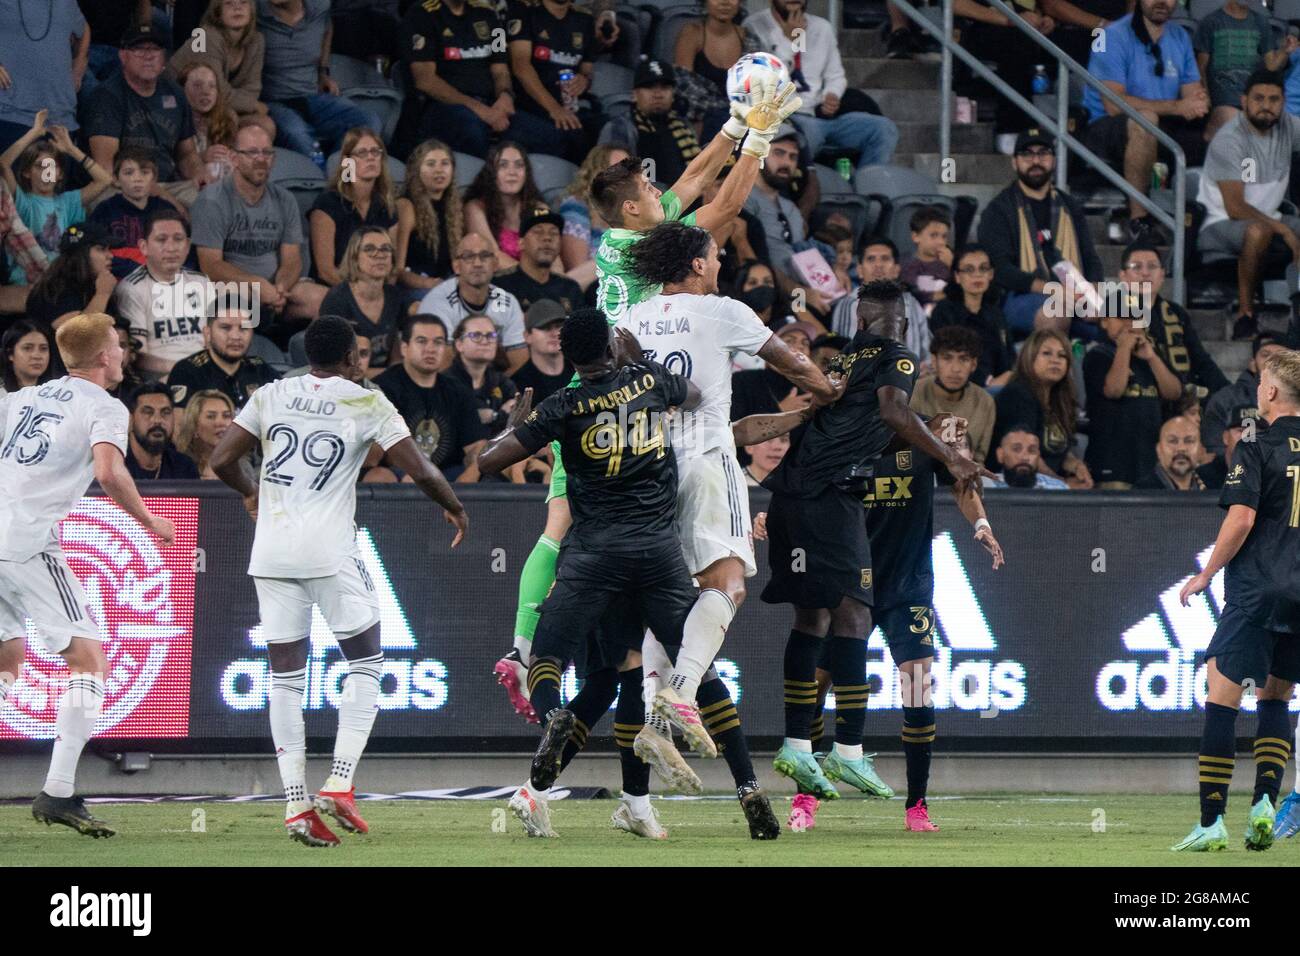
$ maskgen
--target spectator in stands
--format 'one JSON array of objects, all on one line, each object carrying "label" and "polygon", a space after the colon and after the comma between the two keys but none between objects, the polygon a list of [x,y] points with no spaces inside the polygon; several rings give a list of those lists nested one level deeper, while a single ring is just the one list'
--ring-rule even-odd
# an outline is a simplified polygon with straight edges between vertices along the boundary
[{"label": "spectator in stands", "polygon": [[309,213],[309,220],[312,257],[312,278],[329,286],[337,285],[341,280],[339,267],[352,234],[363,225],[387,230],[391,244],[396,239],[397,223],[395,190],[387,167],[386,154],[381,138],[370,129],[349,130],[342,143],[340,162],[326,188],[316,199]]},{"label": "spectator in stands", "polygon": [[157,211],[148,219],[137,249],[144,262],[118,283],[112,301],[114,312],[127,321],[131,334],[140,344],[137,366],[144,377],[165,380],[176,363],[204,347],[203,326],[213,304],[213,291],[206,277],[183,267],[191,248],[188,224],[175,208]]},{"label": "spectator in stands", "polygon": [[203,349],[175,363],[167,380],[176,405],[185,406],[195,397],[208,391],[216,391],[228,399],[235,410],[241,408],[258,388],[280,377],[259,357],[248,354],[253,335],[249,313],[219,302],[214,315],[203,326]]},{"label": "spectator in stands", "polygon": [[1140,303],[1150,301],[1150,327],[1148,332],[1159,355],[1184,386],[1201,386],[1209,396],[1228,386],[1228,381],[1201,342],[1189,314],[1180,306],[1167,300],[1160,295],[1166,276],[1159,248],[1142,240],[1130,244],[1124,251],[1119,278],[1128,284],[1130,298],[1136,294]]},{"label": "spectator in stands", "polygon": [[933,206],[924,206],[913,213],[909,225],[912,241],[915,246],[915,255],[903,263],[899,277],[912,289],[915,298],[924,306],[930,306],[944,297],[944,289],[952,280],[953,254],[949,244],[953,220],[946,210]]},{"label": "spectator in stands", "polygon": [[402,293],[391,281],[394,276],[394,247],[388,231],[377,226],[362,226],[352,233],[345,251],[340,270],[341,282],[329,291],[321,305],[321,314],[339,316],[347,319],[358,333],[367,336],[372,342],[371,362],[377,374],[389,365],[389,345],[405,312]]},{"label": "spectator in stands", "polygon": [[[60,239],[67,228],[85,221],[87,206],[113,182],[110,174],[73,144],[67,130],[58,126],[45,128],[46,113],[38,113],[33,127],[0,155],[0,172],[6,185],[13,193],[19,214],[51,262],[57,257]],[[65,189],[67,178],[62,162],[64,155],[80,166],[91,176],[91,182],[81,189]],[[9,282],[21,285],[26,279],[26,269],[16,263],[10,270]]]},{"label": "spectator in stands", "polygon": [[569,277],[552,272],[552,266],[559,260],[561,230],[564,218],[542,205],[525,214],[520,226],[519,264],[514,270],[496,278],[496,285],[512,294],[525,312],[538,300],[547,299],[559,302],[566,312],[570,312],[582,304],[583,295],[581,286]]},{"label": "spectator in stands", "polygon": [[476,459],[488,436],[477,414],[477,401],[468,387],[458,380],[438,373],[446,366],[447,330],[443,320],[433,315],[417,314],[406,319],[401,332],[402,363],[388,369],[374,380],[407,422],[417,446],[449,479],[467,483],[480,480]]},{"label": "spectator in stands", "polygon": [[457,281],[447,281],[429,292],[420,303],[418,313],[436,317],[453,336],[461,321],[470,315],[489,315],[500,333],[498,343],[505,351],[511,373],[527,361],[528,351],[525,344],[523,313],[516,298],[510,293],[492,283],[493,263],[495,257],[487,239],[476,233],[468,233],[460,241],[453,264]]},{"label": "spectator in stands", "polygon": [[589,191],[592,180],[597,173],[629,157],[629,147],[619,144],[608,143],[595,146],[587,155],[559,204],[558,211],[564,220],[561,242],[561,257],[565,271],[577,277],[579,268],[586,267],[590,273],[590,279],[584,275],[576,281],[589,283],[595,279],[594,256],[605,230],[609,227],[589,200]]},{"label": "spectator in stands", "polygon": [[8,327],[0,340],[0,381],[4,393],[13,393],[24,387],[41,384],[61,374],[51,331],[45,324],[26,319],[20,319]]},{"label": "spectator in stands", "polygon": [[790,448],[790,438],[788,434],[783,434],[757,444],[745,446],[743,450],[750,462],[743,467],[747,487],[760,487],[764,479],[778,466]]},{"label": "spectator in stands", "polygon": [[1253,404],[1234,407],[1220,436],[1224,447],[1223,451],[1213,455],[1209,461],[1199,465],[1196,473],[1207,489],[1218,490],[1222,488],[1232,462],[1236,446],[1248,429],[1253,431],[1258,428],[1258,408]]},{"label": "spectator in stands", "polygon": [[729,117],[729,102],[726,91],[727,71],[743,54],[760,51],[760,42],[753,32],[735,21],[742,7],[739,0],[704,0],[704,17],[685,23],[677,37],[673,56],[678,102],[684,104],[684,114],[691,123],[700,123],[700,139],[708,143]]},{"label": "spectator in stands", "polygon": [[82,78],[79,93],[84,98],[97,84],[119,70],[121,65],[119,55],[122,37],[133,23],[150,21],[152,13],[150,0],[78,0],[78,4],[90,30],[90,44],[88,52],[88,66]]},{"label": "spectator in stands", "polygon": [[940,413],[952,413],[967,420],[967,431],[974,460],[984,462],[988,454],[996,416],[995,404],[991,395],[972,380],[984,351],[984,343],[977,331],[961,325],[951,325],[940,328],[930,341],[930,347],[934,372],[917,379],[910,405],[921,416],[927,418]]},{"label": "spectator in stands", "polygon": [[157,168],[152,156],[147,150],[129,146],[119,149],[114,159],[113,182],[117,192],[97,205],[89,218],[90,222],[108,234],[114,259],[112,266],[115,277],[122,278],[146,261],[140,243],[144,237],[146,224],[153,215],[167,213],[187,221],[178,205],[164,198],[157,182]]},{"label": "spectator in stands", "polygon": [[327,289],[303,277],[301,214],[296,200],[286,189],[269,181],[275,154],[268,133],[256,123],[246,123],[239,128],[233,153],[234,174],[205,190],[192,209],[194,236],[201,271],[216,282],[243,283],[257,287],[260,307],[303,326],[316,316]]},{"label": "spectator in stands", "polygon": [[1039,438],[1027,425],[1012,425],[1003,434],[995,450],[996,461],[1002,470],[993,480],[985,476],[983,483],[985,487],[1027,489],[1066,490],[1069,486],[1058,478],[1048,474],[1042,470]]},{"label": "spectator in stands", "polygon": [[1041,459],[1046,473],[1065,479],[1072,489],[1091,489],[1094,481],[1086,465],[1073,451],[1078,412],[1069,341],[1064,334],[1052,329],[1040,329],[1031,334],[1020,351],[1011,378],[996,396],[997,420],[993,444],[999,444],[1003,430],[1017,424],[1030,426],[1040,438]]},{"label": "spectator in stands", "polygon": [[807,141],[809,151],[814,157],[824,148],[856,150],[858,168],[890,162],[898,140],[898,128],[886,117],[848,109],[855,104],[842,102],[848,87],[835,29],[826,19],[806,13],[806,0],[770,0],[769,8],[745,18],[744,26],[754,32],[763,48],[773,53],[787,65],[804,103],[792,118]]},{"label": "spectator in stands", "polygon": [[1087,65],[1097,30],[1105,30],[1111,23],[1129,13],[1129,0],[1041,0],[1039,6],[1041,13],[1053,19],[1057,25],[1051,36],[1052,41],[1062,48],[1077,64]]},{"label": "spectator in stands", "polygon": [[0,282],[0,314],[24,313],[30,290],[48,267],[48,260],[43,250],[20,216],[10,190],[0,180],[0,245],[12,265],[20,266],[24,269],[25,285],[13,285]]},{"label": "spectator in stands", "polygon": [[1100,322],[1108,340],[1093,343],[1085,354],[1083,365],[1087,408],[1090,421],[1089,441],[1085,456],[1090,475],[1101,489],[1127,489],[1155,467],[1154,450],[1162,420],[1161,401],[1175,401],[1182,393],[1181,383],[1165,364],[1142,329],[1136,328],[1130,318],[1104,317]]},{"label": "spectator in stands", "polygon": [[694,157],[701,152],[700,142],[693,127],[674,110],[675,75],[671,66],[660,60],[649,59],[639,65],[634,76],[634,105],[630,113],[610,119],[600,133],[599,142],[603,144],[624,143],[632,144],[637,155],[643,160],[654,163],[649,174],[652,180],[665,183],[676,182]]},{"label": "spectator in stands", "polygon": [[841,353],[850,340],[843,336],[831,333],[827,333],[817,337],[812,344],[812,353],[815,364],[825,373],[829,372],[831,363],[835,356]]},{"label": "spectator in stands", "polygon": [[451,149],[439,140],[428,140],[414,149],[409,157],[403,195],[397,201],[398,222],[396,246],[396,263],[400,284],[414,296],[421,296],[452,274],[452,254],[464,233],[465,221],[461,196],[455,185],[455,160]]},{"label": "spectator in stands", "polygon": [[338,83],[330,77],[331,42],[333,27],[329,17],[329,0],[258,0],[257,25],[265,44],[261,99],[267,103],[268,111],[278,130],[274,141],[305,156],[318,150],[328,156],[351,128],[362,127],[379,130],[383,125],[379,117],[340,95]]},{"label": "spectator in stands", "polygon": [[1154,490],[1198,491],[1206,489],[1206,484],[1198,473],[1198,462],[1202,451],[1196,424],[1189,418],[1182,416],[1168,418],[1161,426],[1155,450],[1156,463],[1153,471],[1138,480],[1134,485],[1135,489]]},{"label": "spectator in stands", "polygon": [[[858,265],[858,280],[863,284],[882,279],[898,279],[901,271],[897,248],[893,241],[884,236],[866,236],[861,243]],[[931,354],[931,334],[928,318],[919,301],[910,290],[902,296],[908,321],[905,343],[907,348],[922,361],[920,371],[923,375],[928,369],[928,358]],[[857,295],[849,295],[837,302],[832,313],[829,325],[832,331],[849,339],[857,334],[858,322],[856,313]]]},{"label": "spectator in stands", "polygon": [[214,481],[217,477],[210,468],[209,461],[212,452],[234,420],[236,408],[227,393],[213,389],[205,389],[194,393],[185,408],[177,428],[176,445],[178,451],[192,461],[201,479]]},{"label": "spectator in stands", "polygon": [[1261,269],[1271,246],[1284,245],[1293,259],[1287,278],[1293,291],[1297,286],[1297,265],[1300,261],[1300,217],[1281,213],[1280,204],[1287,198],[1293,157],[1300,152],[1300,119],[1285,112],[1281,77],[1261,70],[1250,75],[1242,102],[1245,111],[1222,127],[1209,147],[1196,199],[1207,207],[1199,238],[1201,255],[1227,255],[1237,259],[1238,315],[1234,322],[1233,339],[1251,339],[1259,331],[1254,316],[1254,299]]},{"label": "spectator in stands", "polygon": [[1275,44],[1268,15],[1237,0],[1226,0],[1223,6],[1199,20],[1193,40],[1198,68],[1207,88],[1211,111],[1204,135],[1207,141],[1211,140],[1220,128],[1239,114],[1249,76],[1259,66],[1270,72],[1282,71],[1286,67],[1290,50],[1296,48],[1293,37],[1282,45]]},{"label": "spectator in stands", "polygon": [[[732,397],[731,416],[732,422],[753,414],[770,414],[778,412],[806,409],[811,403],[811,395],[796,388],[768,363],[763,368],[736,372],[732,377]],[[819,330],[807,322],[792,322],[777,329],[776,334],[789,348],[811,358],[811,343],[819,336]]]},{"label": "spectator in stands", "polygon": [[826,247],[833,255],[826,256],[827,262],[846,296],[855,291],[857,284],[853,275],[854,258],[853,237],[850,229],[836,222],[824,222],[813,233],[812,237],[815,244]]},{"label": "spectator in stands", "polygon": [[[765,261],[767,257],[766,244],[762,226],[756,217],[742,209],[735,218],[714,228],[712,234],[718,244],[720,266],[717,279],[720,285],[727,286],[733,285],[743,264],[750,261]],[[701,196],[701,205],[712,203],[716,198],[727,175],[734,166],[725,166],[717,178],[705,186]],[[594,262],[592,275],[594,281]]]},{"label": "spectator in stands", "polygon": [[[576,8],[570,0],[513,0],[506,15],[511,71],[516,87],[517,110],[553,124],[551,148],[544,151],[562,157],[576,164],[582,161],[598,131],[601,120],[598,104],[581,99],[590,88],[597,48],[594,16],[586,10]],[[563,84],[559,78],[567,70],[573,77]]]},{"label": "spectator in stands", "polygon": [[126,468],[135,480],[186,480],[199,478],[199,471],[191,459],[177,450],[172,443],[174,408],[167,386],[154,383],[147,383],[138,386],[128,393],[125,403],[130,413],[130,428],[126,458]]},{"label": "spectator in stands", "polygon": [[121,54],[122,70],[101,84],[87,100],[82,112],[91,152],[97,164],[105,170],[111,169],[117,150],[123,146],[139,146],[150,150],[156,164],[160,182],[167,184],[171,195],[188,205],[193,203],[199,189],[206,181],[202,160],[197,150],[192,116],[182,89],[162,74],[166,63],[162,39],[148,24],[134,26],[124,34]]},{"label": "spectator in stands", "polygon": [[50,122],[77,131],[77,94],[87,69],[91,37],[86,21],[74,0],[49,0],[36,10],[15,1],[0,4],[0,128],[0,149],[7,148],[33,125],[39,112],[48,111]]},{"label": "spectator in stands", "polygon": [[[1151,123],[1173,138],[1185,152],[1188,167],[1199,166],[1205,154],[1204,131],[1210,104],[1193,52],[1191,38],[1185,29],[1168,23],[1175,0],[1138,0],[1138,9],[1111,24],[1104,32],[1104,42],[1095,46],[1087,69]],[[1084,145],[1117,168],[1122,167],[1125,179],[1144,195],[1151,185],[1151,170],[1159,155],[1156,138],[1132,121],[1118,107],[1089,87],[1083,96],[1090,123],[1083,136]],[[1156,223],[1136,200],[1129,199],[1129,228],[1132,238],[1150,238]]]},{"label": "spectator in stands", "polygon": [[494,252],[496,271],[511,268],[518,262],[521,220],[525,212],[546,204],[535,182],[527,154],[516,144],[504,141],[490,149],[485,163],[465,193],[465,232],[479,234],[489,242]]},{"label": "spectator in stands", "polygon": [[[205,180],[214,181],[230,174],[233,167],[231,152],[238,127],[238,118],[226,101],[213,68],[205,62],[199,61],[189,65],[179,73],[179,78],[193,117],[196,149],[205,165]],[[268,115],[266,122],[271,123]]]},{"label": "spectator in stands", "polygon": [[32,288],[26,303],[27,317],[47,323],[56,329],[66,320],[79,313],[106,313],[117,281],[111,271],[112,256],[109,250],[109,238],[96,226],[86,224],[67,228],[59,245],[59,255]]},{"label": "spectator in stands", "polygon": [[560,344],[560,332],[567,310],[556,301],[543,299],[532,304],[525,315],[525,335],[529,355],[528,360],[510,376],[520,393],[529,388],[533,389],[532,400],[534,407],[572,380],[573,369],[563,356]]},{"label": "spectator in stands", "polygon": [[132,334],[127,319],[115,316],[113,324],[122,352],[121,368],[123,377],[121,382],[107,390],[112,396],[124,402],[133,390],[146,382],[137,369],[138,343]]},{"label": "spectator in stands", "polygon": [[487,316],[470,316],[460,323],[453,337],[456,356],[446,374],[450,378],[457,379],[474,394],[479,419],[489,435],[495,435],[504,429],[510,411],[514,408],[518,391],[514,382],[494,366],[499,336],[495,326]]},{"label": "spectator in stands", "polygon": [[267,104],[261,101],[266,42],[256,27],[254,0],[211,0],[202,19],[202,44],[192,37],[183,41],[171,59],[167,74],[172,79],[184,83],[179,77],[190,67],[198,63],[206,64],[216,75],[224,100],[237,115],[238,120],[251,119],[259,121],[274,138],[276,125],[269,115]]},{"label": "spectator in stands", "polygon": [[1015,354],[1001,309],[989,293],[994,272],[987,250],[977,245],[968,245],[954,254],[953,269],[960,295],[955,292],[936,304],[929,318],[930,331],[936,335],[944,326],[957,325],[969,328],[978,333],[982,342],[982,351],[973,378],[977,385],[989,387],[1004,385],[1015,362]]},{"label": "spectator in stands", "polygon": [[1051,266],[1062,259],[1071,263],[1092,283],[1102,281],[1104,270],[1095,248],[1082,204],[1053,185],[1056,164],[1054,139],[1040,129],[1031,129],[1017,137],[1011,162],[1017,179],[991,200],[981,211],[978,235],[994,266],[996,283],[1005,294],[1003,309],[1009,327],[1018,339],[1038,328],[1053,328],[1091,341],[1101,335],[1094,320],[1057,315],[1048,292],[1058,284]]},{"label": "spectator in stands", "polygon": [[[765,325],[775,330],[794,320],[786,300],[778,293],[772,269],[760,260],[742,263],[731,285],[730,296],[750,307]],[[761,370],[766,367],[764,362],[759,356],[736,353],[732,359],[733,371]]]},{"label": "spectator in stands", "polygon": [[1221,453],[1226,449],[1221,433],[1228,428],[1233,410],[1240,407],[1256,408],[1257,399],[1258,375],[1261,362],[1274,352],[1287,347],[1281,336],[1270,332],[1264,332],[1257,335],[1252,342],[1252,356],[1246,368],[1234,383],[1218,391],[1208,401],[1202,416],[1201,429],[1202,444],[1210,452]]}]

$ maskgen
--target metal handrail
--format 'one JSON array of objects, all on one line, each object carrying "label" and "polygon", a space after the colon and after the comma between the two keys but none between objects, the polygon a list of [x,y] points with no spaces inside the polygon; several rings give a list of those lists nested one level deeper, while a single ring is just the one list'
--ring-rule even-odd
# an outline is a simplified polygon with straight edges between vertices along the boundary
[{"label": "metal handrail", "polygon": [[[942,0],[943,27],[937,26],[924,16],[907,0],[893,0],[895,6],[911,20],[939,42],[942,48],[940,85],[941,101],[940,149],[942,158],[951,157],[952,55],[958,56],[973,72],[1056,136],[1058,147],[1057,186],[1064,186],[1068,150],[1072,150],[1113,185],[1148,211],[1159,222],[1169,228],[1173,238],[1170,299],[1180,305],[1185,301],[1184,261],[1185,253],[1184,223],[1186,203],[1186,155],[1177,142],[1153,124],[1023,19],[1003,0],[986,0],[1058,62],[1058,117],[1053,119],[1026,99],[977,58],[952,40],[953,13],[951,0]],[[1171,152],[1174,158],[1174,215],[1168,213],[1125,179],[1068,132],[1068,83],[1070,74],[1075,75],[1120,109],[1131,120],[1152,135]]]}]

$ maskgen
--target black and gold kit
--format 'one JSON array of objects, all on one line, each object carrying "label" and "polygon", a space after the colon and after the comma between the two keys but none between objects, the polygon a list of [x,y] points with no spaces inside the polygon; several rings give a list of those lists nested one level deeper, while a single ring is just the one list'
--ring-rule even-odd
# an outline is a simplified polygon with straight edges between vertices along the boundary
[{"label": "black and gold kit", "polygon": [[[591,59],[597,50],[594,16],[569,4],[563,17],[556,19],[540,0],[518,0],[509,5],[506,17],[508,39],[510,43],[531,42],[531,62],[546,90],[559,102],[563,103],[560,85],[560,73],[566,69],[577,74],[582,63]],[[529,95],[522,85],[517,85],[518,107],[540,116],[547,116],[546,111]]]},{"label": "black and gold kit", "polygon": [[442,0],[422,0],[408,10],[399,28],[399,42],[404,62],[434,62],[439,76],[460,92],[484,103],[492,102],[497,98],[489,66],[507,63],[505,29],[497,15],[494,6],[484,0],[469,0],[459,16]]},{"label": "black and gold kit", "polygon": [[185,406],[193,395],[202,390],[217,390],[228,396],[237,410],[241,409],[254,392],[260,387],[278,379],[279,375],[258,356],[244,356],[234,375],[228,375],[213,359],[208,350],[204,349],[177,362],[168,376],[168,386],[171,391],[173,402],[178,406]]}]

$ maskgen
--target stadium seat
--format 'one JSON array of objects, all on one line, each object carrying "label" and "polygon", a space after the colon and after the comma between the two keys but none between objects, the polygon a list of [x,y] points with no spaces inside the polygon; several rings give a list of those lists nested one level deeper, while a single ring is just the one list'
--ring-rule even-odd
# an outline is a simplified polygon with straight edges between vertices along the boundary
[{"label": "stadium seat", "polygon": [[614,63],[597,61],[594,65],[590,93],[603,102],[607,96],[619,95],[630,95],[633,89],[634,71]]},{"label": "stadium seat", "polygon": [[282,374],[292,367],[289,356],[278,348],[271,340],[263,335],[255,333],[251,338],[248,354],[260,358],[275,370],[278,374]]},{"label": "stadium seat", "polygon": [[1272,8],[1272,16],[1283,21],[1300,21],[1300,0],[1274,0]]},{"label": "stadium seat", "polygon": [[296,152],[276,146],[276,157],[270,175],[270,181],[289,190],[294,196],[304,217],[326,185],[325,176],[312,160]]},{"label": "stadium seat", "polygon": [[455,151],[454,155],[455,169],[455,184],[457,188],[463,190],[470,185],[484,164],[483,159]]},{"label": "stadium seat", "polygon": [[853,191],[861,195],[880,195],[886,198],[913,194],[938,192],[938,183],[928,176],[914,169],[902,166],[881,164],[864,167],[856,171],[853,180]]},{"label": "stadium seat", "polygon": [[540,192],[548,197],[557,191],[562,191],[572,183],[578,172],[578,166],[561,158],[544,154],[533,153],[530,157],[534,180]]},{"label": "stadium seat", "polygon": [[304,329],[292,335],[289,341],[287,355],[290,368],[297,368],[308,364],[305,348],[305,340],[306,330]]},{"label": "stadium seat", "polygon": [[351,90],[382,88],[395,90],[395,86],[390,78],[379,72],[373,64],[333,52],[330,63],[331,77],[339,84],[340,92],[346,96]]},{"label": "stadium seat", "polygon": [[634,104],[634,97],[632,92],[609,94],[601,98],[601,105],[607,119],[611,119],[615,117],[624,115],[630,112]]},{"label": "stadium seat", "polygon": [[699,4],[679,4],[664,6],[661,10],[660,19],[655,31],[651,46],[651,56],[672,64],[677,37],[688,21],[700,19],[703,13]]},{"label": "stadium seat", "polygon": [[[386,158],[389,174],[393,181],[396,188],[400,189],[405,182],[406,174],[406,165],[389,154]],[[336,151],[326,161],[325,173],[327,178],[331,178],[339,166],[341,153]]]},{"label": "stadium seat", "polygon": [[878,198],[859,195],[854,192],[852,185],[835,170],[822,165],[815,166],[821,193],[818,208],[837,209],[848,214],[851,220],[855,247],[862,237],[876,230],[884,209],[883,204]]}]

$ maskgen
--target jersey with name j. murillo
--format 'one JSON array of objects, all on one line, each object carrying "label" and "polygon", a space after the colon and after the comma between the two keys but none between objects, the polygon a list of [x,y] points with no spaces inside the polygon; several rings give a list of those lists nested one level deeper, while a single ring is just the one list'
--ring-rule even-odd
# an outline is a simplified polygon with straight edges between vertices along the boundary
[{"label": "jersey with name j. murillo", "polygon": [[310,374],[280,380],[258,389],[236,418],[234,423],[261,440],[263,459],[259,488],[258,518],[248,574],[258,577],[301,579],[333,575],[355,552],[355,490],[358,474],[373,442],[386,450],[410,435],[408,426],[385,395],[336,376],[322,378]]},{"label": "jersey with name j. murillo", "polygon": [[1234,448],[1232,464],[1220,495],[1220,506],[1244,505],[1256,511],[1255,523],[1237,555],[1228,563],[1225,574],[1225,601],[1241,609],[1253,623],[1281,632],[1300,633],[1300,540],[1300,417],[1286,416],[1275,419],[1267,428],[1259,427],[1253,441],[1240,440]]},{"label": "jersey with name j. murillo", "polygon": [[773,334],[749,307],[736,300],[720,296],[680,293],[669,295],[660,294],[634,306],[616,323],[635,335],[646,357],[691,380],[701,391],[701,402],[694,410],[678,413],[671,426],[673,446],[679,460],[720,448],[734,455],[735,449],[730,420],[732,365],[735,354],[755,355]]},{"label": "jersey with name j. murillo", "polygon": [[0,446],[0,560],[23,561],[46,549],[55,539],[55,527],[85,493],[94,476],[93,447],[101,442],[110,444],[126,455],[130,417],[125,406],[99,386],[80,378],[65,376],[0,397],[0,422],[4,428]]}]

